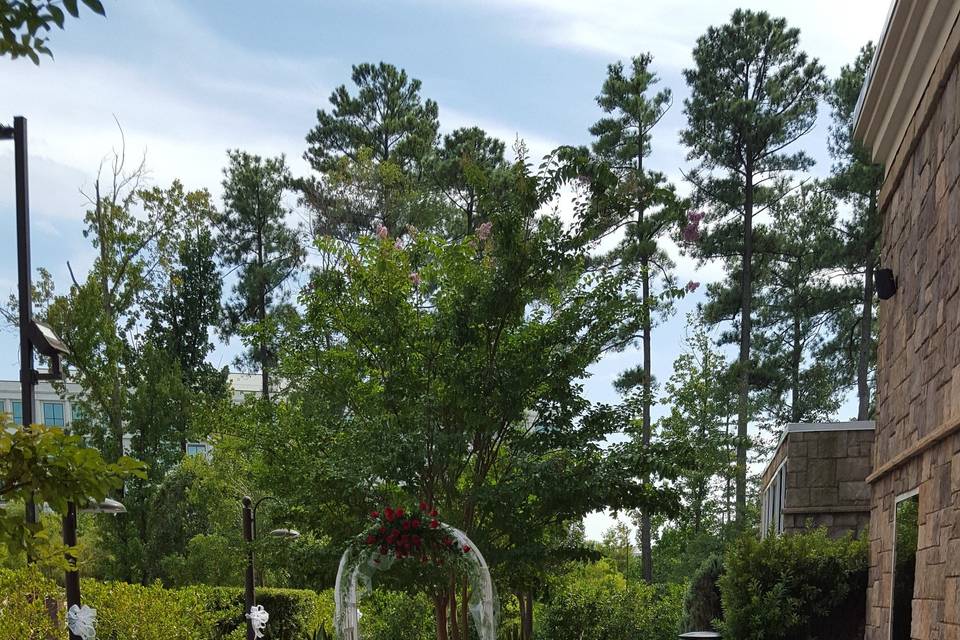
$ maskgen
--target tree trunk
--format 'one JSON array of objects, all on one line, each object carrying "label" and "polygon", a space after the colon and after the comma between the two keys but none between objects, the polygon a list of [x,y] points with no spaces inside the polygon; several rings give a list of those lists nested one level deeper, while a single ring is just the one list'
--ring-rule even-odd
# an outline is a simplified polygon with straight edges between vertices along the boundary
[{"label": "tree trunk", "polygon": [[726,463],[726,467],[724,472],[725,486],[724,491],[725,513],[725,524],[729,525],[731,521],[731,506],[730,495],[731,483],[730,468],[729,464],[731,460],[729,439],[730,431],[730,416],[728,412],[725,418],[725,431]]},{"label": "tree trunk", "polygon": [[745,167],[745,190],[742,265],[740,322],[739,377],[738,416],[736,452],[735,505],[736,522],[741,529],[745,524],[746,506],[746,487],[748,440],[748,429],[750,418],[750,374],[752,283],[752,254],[753,178],[751,165],[748,161]]},{"label": "tree trunk", "polygon": [[869,385],[869,371],[872,337],[874,282],[874,265],[871,257],[864,271],[862,306],[860,325],[860,336],[858,348],[857,375],[858,397],[858,420],[869,420],[871,412],[871,397]]},{"label": "tree trunk", "polygon": [[468,640],[469,636],[469,630],[470,626],[469,619],[469,605],[468,590],[469,586],[468,581],[465,577],[462,582],[460,602],[460,622],[461,636],[464,640]]},{"label": "tree trunk", "polygon": [[[651,314],[650,309],[650,257],[644,253],[641,257],[641,283],[642,305],[641,313],[642,323],[643,379],[642,418],[642,443],[645,450],[649,448],[652,436],[651,412],[652,394]],[[652,558],[651,522],[648,508],[641,511],[640,536],[642,575],[643,580],[649,584],[653,582]],[[645,215],[645,205],[643,193],[638,192],[638,222],[639,230],[638,237],[642,239],[646,237],[643,227]],[[642,184],[643,162],[643,147],[641,134],[637,158],[638,175],[637,184]],[[649,474],[645,473],[643,477],[644,485],[650,481]]]},{"label": "tree trunk", "polygon": [[[642,443],[645,450],[650,446],[652,435],[651,410],[652,398],[652,390],[651,317],[649,305],[650,288],[649,265],[649,258],[644,256],[641,260],[641,271],[643,306],[642,314],[643,322],[642,336],[644,373],[643,378],[642,423]],[[641,545],[642,577],[645,582],[653,583],[652,558],[651,523],[649,511],[645,508],[641,514],[641,529],[640,533]],[[644,474],[644,483],[649,482],[649,475]]]},{"label": "tree trunk", "polygon": [[455,576],[451,574],[448,600],[449,602],[449,614],[450,636],[450,640],[461,640],[461,636],[458,621],[457,596],[457,586]]},{"label": "tree trunk", "polygon": [[[860,319],[860,336],[858,348],[857,371],[858,403],[858,420],[869,420],[871,413],[871,397],[869,383],[869,369],[873,336],[872,330],[873,324],[874,271],[876,267],[874,255],[874,240],[867,247],[865,256],[861,318]],[[870,192],[869,211],[870,220],[874,219],[876,204],[876,190]]]},{"label": "tree trunk", "polygon": [[447,629],[447,600],[446,595],[435,595],[434,599],[435,617],[437,640],[449,640]]},{"label": "tree trunk", "polygon": [[531,640],[533,637],[533,624],[534,620],[533,593],[528,591],[523,594],[525,601],[524,612],[525,614],[521,620],[523,636],[523,640]]},{"label": "tree trunk", "polygon": [[794,309],[791,361],[791,421],[796,423],[802,421],[802,415],[800,399],[801,395],[800,384],[800,370],[802,362],[801,331],[801,326],[800,309],[795,304]]}]

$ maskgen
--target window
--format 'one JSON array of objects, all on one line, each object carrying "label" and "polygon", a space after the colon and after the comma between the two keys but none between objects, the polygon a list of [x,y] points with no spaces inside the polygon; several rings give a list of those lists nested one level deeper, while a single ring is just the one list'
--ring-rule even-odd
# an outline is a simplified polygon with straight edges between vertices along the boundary
[{"label": "window", "polygon": [[20,401],[11,401],[11,407],[12,409],[11,414],[13,422],[18,425],[22,425],[23,421],[22,402]]},{"label": "window", "polygon": [[774,474],[763,494],[762,499],[761,522],[761,536],[765,537],[770,534],[777,535],[783,533],[783,505],[786,484],[785,479],[786,467],[786,461],[783,462]]},{"label": "window", "polygon": [[917,492],[913,491],[898,498],[896,505],[894,519],[894,559],[893,592],[891,616],[891,640],[911,640],[912,608],[916,570],[916,559],[919,529],[918,512],[919,501]]},{"label": "window", "polygon": [[188,443],[186,447],[186,453],[191,456],[206,455],[208,451],[208,445],[201,443]]},{"label": "window", "polygon": [[43,423],[48,426],[65,426],[64,413],[64,404],[61,402],[42,402],[43,416]]}]

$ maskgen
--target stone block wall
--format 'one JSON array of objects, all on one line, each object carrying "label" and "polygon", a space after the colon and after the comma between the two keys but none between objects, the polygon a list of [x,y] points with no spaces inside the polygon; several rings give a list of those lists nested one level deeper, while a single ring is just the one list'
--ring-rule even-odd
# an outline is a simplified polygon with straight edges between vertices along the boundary
[{"label": "stone block wall", "polygon": [[812,527],[826,527],[830,535],[839,536],[849,532],[856,534],[866,529],[870,515],[870,494],[866,479],[870,472],[874,431],[869,429],[843,430],[830,430],[822,431],[788,432],[775,454],[762,479],[762,486],[766,487],[783,460],[786,460],[786,487],[784,501],[784,532],[789,533]]},{"label": "stone block wall", "polygon": [[960,402],[960,166],[960,93],[957,65],[960,37],[956,27],[938,63],[881,190],[880,205],[884,219],[881,266],[892,268],[899,284],[895,297],[880,302],[877,377],[877,432],[871,484],[870,560],[866,640],[889,639],[892,597],[895,504],[898,496],[918,489],[919,511],[919,535],[911,636],[918,640],[960,640]]}]

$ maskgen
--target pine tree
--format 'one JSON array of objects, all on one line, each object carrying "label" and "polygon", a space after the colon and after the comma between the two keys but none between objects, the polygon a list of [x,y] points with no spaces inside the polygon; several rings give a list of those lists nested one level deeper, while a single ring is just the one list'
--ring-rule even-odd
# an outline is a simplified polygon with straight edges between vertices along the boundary
[{"label": "pine tree", "polygon": [[[640,389],[641,426],[641,446],[648,447],[652,439],[651,408],[653,403],[652,354],[652,331],[655,313],[668,313],[670,296],[652,288],[656,283],[669,294],[676,290],[670,273],[673,264],[658,243],[677,220],[676,199],[663,174],[646,168],[643,161],[651,154],[651,131],[671,105],[671,92],[667,89],[653,92],[658,79],[650,69],[652,57],[647,54],[632,59],[629,68],[620,62],[610,65],[597,102],[606,115],[589,129],[594,138],[593,150],[597,157],[608,164],[617,181],[613,201],[617,204],[609,210],[609,216],[599,227],[603,236],[623,232],[623,237],[613,249],[600,258],[600,262],[615,271],[621,279],[625,305],[633,312],[633,320],[623,327],[620,346],[625,347],[640,340],[642,352],[642,365],[624,373],[618,382],[621,390]],[[640,519],[640,544],[644,580],[652,581],[651,523],[649,514],[643,512]]]},{"label": "pine tree", "polygon": [[246,359],[261,369],[263,399],[270,399],[270,373],[275,357],[275,347],[270,339],[271,329],[267,322],[284,311],[285,289],[302,264],[305,253],[297,232],[286,225],[285,219],[288,212],[282,200],[290,182],[290,176],[284,158],[264,158],[236,150],[228,152],[229,165],[224,169],[224,209],[218,218],[220,230],[219,241],[221,259],[230,272],[237,272],[237,280],[226,306],[223,330],[225,334],[234,335],[243,330],[252,335],[253,346]]},{"label": "pine tree", "polygon": [[824,345],[832,336],[831,327],[837,313],[847,304],[842,287],[835,282],[834,260],[842,244],[836,225],[836,204],[833,197],[816,183],[804,185],[770,206],[771,223],[765,238],[765,268],[756,280],[758,302],[753,340],[756,354],[755,386],[761,389],[760,404],[777,430],[786,422],[809,422],[828,419],[840,405],[844,372],[829,358],[819,357]]},{"label": "pine tree", "polygon": [[874,54],[874,44],[868,43],[861,50],[854,63],[843,67],[839,77],[833,81],[827,100],[831,108],[833,122],[830,132],[830,152],[835,161],[831,183],[837,194],[852,206],[852,216],[842,224],[845,243],[840,262],[852,281],[849,288],[850,296],[842,314],[838,315],[833,351],[855,372],[858,400],[858,420],[870,419],[873,412],[870,384],[870,377],[876,358],[874,294],[874,273],[878,265],[881,224],[878,208],[878,196],[883,177],[882,167],[872,161],[869,152],[853,140],[852,133],[856,104]]},{"label": "pine tree", "polygon": [[488,220],[491,214],[491,208],[502,206],[509,183],[509,165],[505,158],[505,146],[503,142],[489,136],[479,127],[459,128],[444,136],[442,143],[436,151],[429,166],[432,183],[431,187],[440,191],[458,215],[450,216],[449,227],[445,235],[459,237],[474,232],[481,223]]},{"label": "pine tree", "polygon": [[351,237],[380,223],[393,232],[407,224],[422,226],[421,220],[425,214],[417,197],[421,191],[415,188],[423,177],[424,166],[435,145],[439,125],[437,103],[420,98],[421,82],[391,64],[382,62],[377,65],[366,63],[353,66],[352,79],[357,92],[352,95],[344,84],[330,95],[331,111],[317,110],[317,126],[307,134],[308,149],[303,156],[321,178],[300,182],[305,202],[315,210],[321,232],[341,237]]},{"label": "pine tree", "polygon": [[787,148],[812,130],[824,82],[822,66],[799,49],[799,30],[788,27],[784,19],[770,17],[766,12],[736,10],[727,24],[710,28],[698,40],[693,53],[695,66],[683,72],[692,94],[684,103],[689,125],[680,136],[690,150],[687,157],[700,163],[690,177],[699,198],[710,205],[708,221],[712,226],[699,245],[704,258],[722,257],[733,280],[725,292],[715,286],[710,294],[739,297],[739,327],[736,510],[738,522],[743,522],[746,504],[747,451],[749,447],[748,426],[750,422],[751,359],[754,247],[754,218],[776,198],[778,182],[785,172],[807,169],[813,162],[802,152],[788,153]]}]

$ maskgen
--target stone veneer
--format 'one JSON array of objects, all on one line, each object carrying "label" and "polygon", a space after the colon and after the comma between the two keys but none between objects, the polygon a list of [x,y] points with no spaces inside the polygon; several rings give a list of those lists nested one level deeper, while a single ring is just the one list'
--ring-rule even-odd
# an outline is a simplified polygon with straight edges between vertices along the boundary
[{"label": "stone veneer", "polygon": [[960,640],[960,402],[960,144],[960,94],[957,65],[960,48],[960,29],[955,25],[882,187],[880,202],[884,219],[881,266],[892,268],[899,284],[895,297],[880,302],[877,377],[878,416],[873,471],[869,479],[872,492],[870,534],[871,552],[868,590],[866,640],[888,640],[890,632],[895,505],[898,495],[919,490],[919,534],[911,636],[919,640]]},{"label": "stone veneer", "polygon": [[815,430],[818,425],[787,425],[782,439],[762,476],[761,485],[764,491],[785,459],[786,487],[783,504],[783,532],[790,533],[813,527],[825,527],[830,535],[835,537],[851,532],[856,535],[867,528],[870,514],[870,494],[866,480],[871,468],[871,452],[874,439],[872,423],[833,423],[823,426],[823,430]]}]

